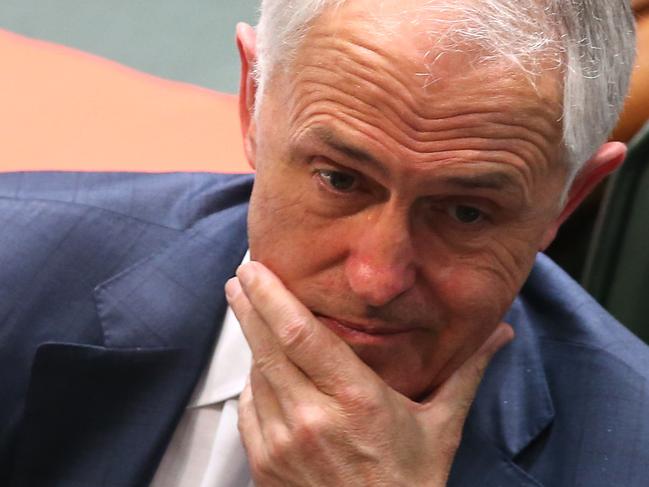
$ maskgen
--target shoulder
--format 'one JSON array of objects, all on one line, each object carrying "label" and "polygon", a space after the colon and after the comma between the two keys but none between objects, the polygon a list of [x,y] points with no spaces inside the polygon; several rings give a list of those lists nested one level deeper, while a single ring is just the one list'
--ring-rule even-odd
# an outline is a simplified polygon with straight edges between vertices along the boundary
[{"label": "shoulder", "polygon": [[611,315],[577,283],[545,255],[540,254],[534,267],[520,295],[520,309],[525,315],[526,321],[539,341],[539,346],[544,349],[564,350],[576,356],[587,355],[596,356],[599,361],[609,363],[612,368],[624,369],[644,380],[649,379],[649,348]]},{"label": "shoulder", "polygon": [[39,172],[0,174],[0,224],[3,229],[0,248],[0,277],[6,282],[27,282],[35,276],[56,272],[57,281],[66,276],[80,280],[101,279],[160,249],[168,242],[208,215],[215,215],[233,207],[246,205],[250,193],[252,178],[248,176],[205,174],[73,173]]},{"label": "shoulder", "polygon": [[200,222],[209,219],[213,223],[221,214],[226,221],[232,220],[230,209],[236,209],[236,215],[244,215],[252,182],[251,176],[196,174],[13,173],[0,175],[0,281],[11,282],[12,286],[0,287],[0,315],[5,316],[17,310],[26,295],[33,296],[33,303],[52,302],[55,307],[57,303],[78,300],[78,296],[88,296],[96,285],[137,262],[161,250]]},{"label": "shoulder", "polygon": [[186,228],[202,217],[233,205],[245,203],[248,199],[252,184],[252,175],[243,175],[200,173],[170,173],[164,174],[128,173],[34,172],[0,173],[0,203],[12,205],[21,202],[23,208],[26,202],[38,203],[42,206],[56,207],[61,212],[69,211],[73,213],[85,210],[94,210],[115,216],[175,229]]},{"label": "shoulder", "polygon": [[555,415],[553,425],[532,448],[529,457],[534,459],[530,468],[553,485],[643,485],[649,472],[649,464],[646,460],[649,443],[649,347],[636,337],[605,310],[575,282],[548,258],[541,254],[514,308],[520,332],[535,346],[543,368]]}]

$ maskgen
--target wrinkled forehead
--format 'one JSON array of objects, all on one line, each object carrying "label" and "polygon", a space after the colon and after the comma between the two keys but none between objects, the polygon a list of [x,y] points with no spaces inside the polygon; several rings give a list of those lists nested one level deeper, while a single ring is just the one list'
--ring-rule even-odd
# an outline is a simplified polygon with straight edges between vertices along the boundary
[{"label": "wrinkled forehead", "polygon": [[[563,81],[562,71],[556,68],[552,59],[539,59],[538,73],[499,53],[487,52],[484,44],[470,39],[470,29],[462,39],[454,33],[459,26],[470,26],[471,19],[464,18],[466,12],[455,3],[451,5],[444,1],[423,2],[419,0],[387,1],[363,0],[349,0],[340,6],[326,10],[313,22],[299,46],[291,68],[287,72],[282,84],[292,86],[304,80],[303,73],[319,70],[335,83],[354,77],[359,80],[359,95],[371,98],[371,94],[360,87],[363,81],[381,80],[390,85],[423,113],[429,108],[434,111],[429,117],[436,118],[444,115],[445,106],[455,112],[462,108],[457,105],[466,102],[468,110],[477,103],[500,107],[515,100],[518,112],[540,114],[549,121],[559,123],[562,111]],[[297,92],[290,88],[289,93]]]}]

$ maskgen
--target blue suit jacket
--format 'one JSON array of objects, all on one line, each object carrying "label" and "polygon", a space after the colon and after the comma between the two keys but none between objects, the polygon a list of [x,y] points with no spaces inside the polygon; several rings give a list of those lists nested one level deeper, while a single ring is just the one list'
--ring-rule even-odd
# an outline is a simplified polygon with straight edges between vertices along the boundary
[{"label": "blue suit jacket", "polygon": [[[215,341],[226,306],[222,290],[247,248],[245,221],[251,176],[39,173],[0,175],[0,485],[16,487],[139,487],[148,485]],[[499,354],[488,369],[468,419],[449,485],[466,487],[537,486],[635,487],[649,485],[649,351],[548,259],[541,254],[526,285],[507,316],[517,332],[517,339]]]}]

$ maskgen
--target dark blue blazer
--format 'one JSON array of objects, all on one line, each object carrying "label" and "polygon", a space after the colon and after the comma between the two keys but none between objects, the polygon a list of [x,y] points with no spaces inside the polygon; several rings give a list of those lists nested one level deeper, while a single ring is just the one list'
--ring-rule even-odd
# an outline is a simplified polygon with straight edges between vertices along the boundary
[{"label": "dark blue blazer", "polygon": [[[216,340],[226,307],[222,288],[247,250],[246,215],[252,177],[197,174],[142,175],[132,174],[21,173],[0,175],[0,485],[14,487],[143,487],[149,483]],[[470,414],[448,485],[465,487],[530,486],[563,487],[637,487],[649,485],[649,351],[547,258],[540,255],[529,279],[507,316],[518,334],[514,342],[498,354],[488,370]]]}]

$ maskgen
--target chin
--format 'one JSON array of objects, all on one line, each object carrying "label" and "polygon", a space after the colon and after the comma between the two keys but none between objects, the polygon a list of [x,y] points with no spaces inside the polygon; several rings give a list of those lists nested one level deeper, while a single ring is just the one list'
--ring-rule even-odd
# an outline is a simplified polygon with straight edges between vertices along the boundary
[{"label": "chin", "polygon": [[429,382],[423,383],[419,381],[412,381],[410,377],[405,377],[401,374],[397,374],[395,377],[387,376],[385,377],[381,374],[379,374],[386,384],[397,392],[410,399],[417,402],[424,400],[434,390],[434,386]]},{"label": "chin", "polygon": [[378,354],[372,350],[363,349],[360,347],[352,346],[352,348],[359,358],[373,370],[390,388],[414,401],[418,401],[427,397],[435,387],[435,377],[431,375],[429,368],[422,367],[421,364],[407,364],[413,360],[404,360],[400,357],[396,355],[387,358],[382,354]]},{"label": "chin", "polygon": [[397,380],[393,383],[389,378],[383,380],[393,389],[411,400],[416,402],[420,402],[427,398],[433,390],[432,385],[412,384],[405,380]]}]

